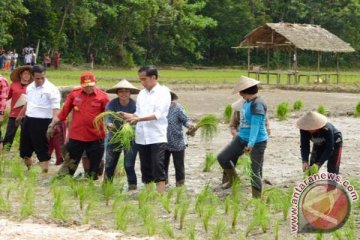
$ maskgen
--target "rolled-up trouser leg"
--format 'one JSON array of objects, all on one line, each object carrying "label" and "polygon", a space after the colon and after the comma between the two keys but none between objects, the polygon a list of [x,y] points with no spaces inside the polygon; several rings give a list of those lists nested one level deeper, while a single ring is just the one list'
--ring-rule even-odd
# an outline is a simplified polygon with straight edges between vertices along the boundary
[{"label": "rolled-up trouser leg", "polygon": [[251,186],[261,192],[262,188],[262,180],[261,182],[262,176],[262,170],[264,158],[264,153],[267,145],[267,141],[263,141],[265,142],[260,142],[255,144],[250,154],[251,159],[252,163],[251,166],[253,173],[253,175],[251,179]]}]

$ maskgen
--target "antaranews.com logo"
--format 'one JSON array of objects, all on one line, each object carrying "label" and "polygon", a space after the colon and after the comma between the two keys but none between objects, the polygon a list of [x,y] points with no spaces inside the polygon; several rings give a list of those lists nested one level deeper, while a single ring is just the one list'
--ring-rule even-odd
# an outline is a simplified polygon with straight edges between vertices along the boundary
[{"label": "antaranews.com logo", "polygon": [[343,180],[341,176],[333,173],[322,172],[308,177],[302,182],[297,185],[294,189],[291,201],[292,205],[291,212],[291,232],[295,233],[326,232],[330,232],[338,229],[346,223],[351,211],[351,202],[358,200],[359,197],[356,191],[349,181]]}]

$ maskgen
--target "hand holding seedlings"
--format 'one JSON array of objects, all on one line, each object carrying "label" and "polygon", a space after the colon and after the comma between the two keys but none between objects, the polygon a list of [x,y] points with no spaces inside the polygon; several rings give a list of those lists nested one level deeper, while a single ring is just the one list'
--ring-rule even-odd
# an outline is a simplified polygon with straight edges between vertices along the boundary
[{"label": "hand holding seedlings", "polygon": [[252,149],[251,147],[245,147],[244,152],[247,153],[251,153]]}]

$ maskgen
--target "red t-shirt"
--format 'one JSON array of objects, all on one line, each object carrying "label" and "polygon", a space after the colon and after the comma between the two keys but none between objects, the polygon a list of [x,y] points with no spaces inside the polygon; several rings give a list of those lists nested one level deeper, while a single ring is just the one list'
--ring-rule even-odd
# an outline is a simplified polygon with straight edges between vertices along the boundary
[{"label": "red t-shirt", "polygon": [[9,117],[13,117],[16,118],[19,114],[23,106],[17,108],[13,108],[21,95],[22,94],[26,94],[26,89],[28,85],[21,85],[21,82],[19,81],[14,81],[10,86],[10,88],[7,99],[9,100],[11,98],[10,108],[10,112]]},{"label": "red t-shirt", "polygon": [[87,142],[99,140],[105,138],[105,130],[102,125],[99,130],[95,128],[93,122],[96,116],[101,113],[105,111],[105,107],[109,101],[108,95],[106,93],[95,87],[93,93],[89,95],[84,92],[82,88],[77,88],[71,91],[67,97],[65,101],[64,105],[58,116],[61,121],[65,121],[69,113],[73,110],[72,116],[72,120],[70,124],[69,131],[69,139],[72,139]]}]

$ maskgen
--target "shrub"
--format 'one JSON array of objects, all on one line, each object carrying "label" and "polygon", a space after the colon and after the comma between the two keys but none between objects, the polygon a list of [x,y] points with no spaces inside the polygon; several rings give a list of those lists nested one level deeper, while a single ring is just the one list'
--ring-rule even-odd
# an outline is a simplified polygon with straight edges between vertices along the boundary
[{"label": "shrub", "polygon": [[276,115],[279,120],[286,120],[288,117],[289,108],[288,107],[288,102],[283,102],[281,103],[277,106]]}]

